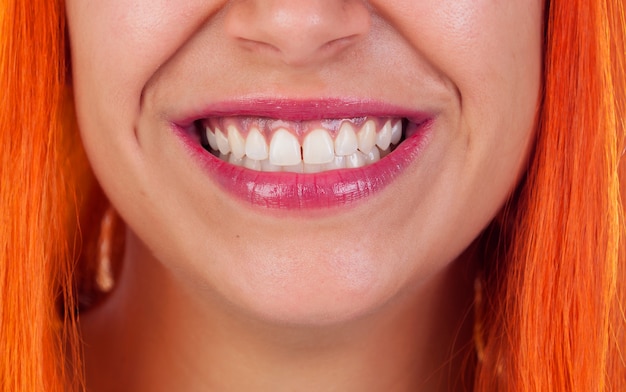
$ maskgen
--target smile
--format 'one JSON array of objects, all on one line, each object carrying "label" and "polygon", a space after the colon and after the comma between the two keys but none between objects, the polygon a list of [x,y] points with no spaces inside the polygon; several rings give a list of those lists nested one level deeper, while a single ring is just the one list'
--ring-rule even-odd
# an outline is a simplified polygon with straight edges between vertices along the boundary
[{"label": "smile", "polygon": [[230,117],[202,121],[198,124],[203,146],[210,152],[224,161],[256,171],[271,172],[315,173],[346,168],[357,168],[372,164],[389,154],[402,140],[403,122],[401,118],[389,118],[369,117],[339,120],[291,121],[243,117]]},{"label": "smile", "polygon": [[214,105],[211,112],[182,123],[190,125],[175,127],[190,152],[212,181],[236,198],[267,209],[288,209],[295,210],[324,208],[351,205],[377,193],[390,184],[413,162],[427,144],[435,114],[408,112],[368,103],[357,106],[352,103],[345,104],[340,101],[306,102],[290,101],[277,104],[274,100]]}]

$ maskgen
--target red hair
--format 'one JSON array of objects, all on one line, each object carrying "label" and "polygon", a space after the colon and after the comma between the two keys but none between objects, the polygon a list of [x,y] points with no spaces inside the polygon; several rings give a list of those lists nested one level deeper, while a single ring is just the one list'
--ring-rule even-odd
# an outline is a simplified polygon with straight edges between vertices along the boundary
[{"label": "red hair", "polygon": [[[502,391],[626,390],[626,320],[625,316],[626,278],[622,187],[626,182],[622,161],[626,115],[626,76],[625,13],[623,1],[551,0],[546,7],[545,69],[543,99],[538,119],[536,143],[524,181],[497,221],[499,244],[485,250],[493,262],[486,264],[477,298],[475,391]],[[0,12],[0,145],[3,149],[0,165],[0,354],[0,383],[3,391],[62,391],[83,389],[77,318],[76,269],[80,251],[97,236],[99,215],[91,214],[103,199],[80,146],[67,91],[65,14],[63,2],[4,0]]]}]

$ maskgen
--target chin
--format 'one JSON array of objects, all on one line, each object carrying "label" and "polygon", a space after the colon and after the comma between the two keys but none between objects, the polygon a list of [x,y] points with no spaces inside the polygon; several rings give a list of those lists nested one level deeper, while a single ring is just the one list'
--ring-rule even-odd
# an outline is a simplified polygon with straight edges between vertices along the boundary
[{"label": "chin", "polygon": [[248,267],[235,272],[224,280],[229,283],[220,287],[223,301],[236,312],[267,324],[311,327],[340,326],[382,311],[391,302],[402,295],[406,288],[418,283],[406,279],[411,274],[403,269],[397,258],[386,259],[367,257],[362,254],[353,254],[322,259],[304,259],[276,260],[272,263],[264,262],[250,262]]}]

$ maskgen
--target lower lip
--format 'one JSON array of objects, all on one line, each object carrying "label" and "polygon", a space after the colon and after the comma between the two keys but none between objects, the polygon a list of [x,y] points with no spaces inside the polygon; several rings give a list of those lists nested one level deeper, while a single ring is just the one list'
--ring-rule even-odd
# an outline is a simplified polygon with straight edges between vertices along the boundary
[{"label": "lower lip", "polygon": [[252,170],[223,161],[206,151],[197,141],[192,139],[185,131],[178,129],[178,133],[193,157],[199,161],[211,178],[225,190],[236,198],[255,206],[270,209],[295,210],[318,209],[354,205],[383,190],[402,174],[419,155],[425,146],[432,123],[432,119],[419,124],[412,135],[405,140],[391,153],[375,163],[360,168],[335,170],[317,173],[263,172]]}]

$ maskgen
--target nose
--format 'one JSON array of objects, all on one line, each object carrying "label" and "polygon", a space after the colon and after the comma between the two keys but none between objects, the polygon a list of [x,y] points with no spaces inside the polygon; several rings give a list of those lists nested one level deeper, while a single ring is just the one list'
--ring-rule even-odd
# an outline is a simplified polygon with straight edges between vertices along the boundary
[{"label": "nose", "polygon": [[238,45],[277,59],[289,65],[304,65],[312,62],[325,61],[359,42],[369,31],[371,24],[370,12],[362,0],[240,0],[234,2],[225,16],[226,33],[237,41]]}]

